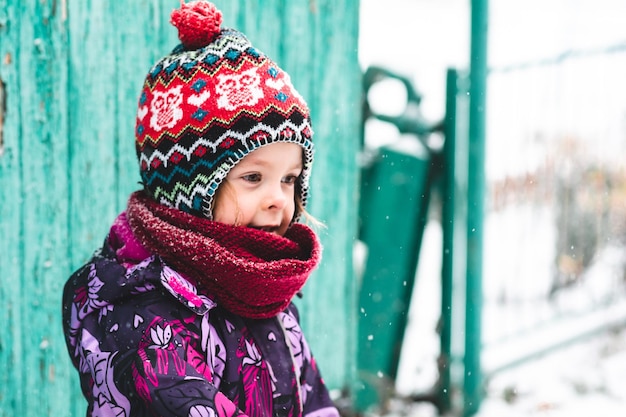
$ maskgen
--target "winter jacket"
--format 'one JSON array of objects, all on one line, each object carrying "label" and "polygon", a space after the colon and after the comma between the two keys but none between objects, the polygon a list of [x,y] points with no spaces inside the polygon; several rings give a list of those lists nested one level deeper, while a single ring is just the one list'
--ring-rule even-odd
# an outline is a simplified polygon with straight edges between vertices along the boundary
[{"label": "winter jacket", "polygon": [[210,298],[197,292],[193,285],[156,256],[148,256],[139,262],[120,260],[117,252],[119,237],[112,239],[110,234],[103,246],[88,263],[73,274],[65,285],[63,296],[63,323],[67,346],[74,365],[78,369],[83,393],[88,403],[87,416],[194,416],[227,417],[246,414],[250,416],[321,417],[335,417],[339,415],[331,400],[300,327],[297,309],[293,303],[283,312],[271,319],[247,319],[230,313]]}]

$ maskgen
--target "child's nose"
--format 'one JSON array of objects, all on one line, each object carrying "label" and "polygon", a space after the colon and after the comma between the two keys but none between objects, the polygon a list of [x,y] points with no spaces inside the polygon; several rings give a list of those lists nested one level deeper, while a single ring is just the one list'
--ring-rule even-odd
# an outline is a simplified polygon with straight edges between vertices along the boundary
[{"label": "child's nose", "polygon": [[284,208],[288,197],[286,192],[283,188],[282,182],[277,184],[272,184],[269,188],[266,197],[266,207],[273,209],[280,209]]}]

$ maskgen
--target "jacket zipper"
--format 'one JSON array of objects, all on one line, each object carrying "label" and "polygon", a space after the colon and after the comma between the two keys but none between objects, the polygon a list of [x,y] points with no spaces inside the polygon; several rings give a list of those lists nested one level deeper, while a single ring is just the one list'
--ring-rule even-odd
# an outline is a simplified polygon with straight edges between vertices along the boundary
[{"label": "jacket zipper", "polygon": [[282,321],[279,317],[276,317],[284,337],[285,343],[289,352],[295,375],[297,391],[297,399],[298,405],[300,412],[300,416],[304,415],[303,414],[302,393],[300,379],[301,373],[301,369],[297,366],[288,335]]}]

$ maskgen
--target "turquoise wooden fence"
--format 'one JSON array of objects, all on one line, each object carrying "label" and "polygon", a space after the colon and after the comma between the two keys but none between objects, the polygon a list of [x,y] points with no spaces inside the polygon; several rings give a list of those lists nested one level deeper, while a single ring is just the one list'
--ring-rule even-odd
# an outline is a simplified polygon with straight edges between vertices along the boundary
[{"label": "turquoise wooden fence", "polygon": [[[0,0],[0,325],[0,416],[84,416],[84,403],[64,345],[60,319],[62,287],[68,275],[85,261],[104,238],[110,223],[124,207],[129,193],[138,188],[139,177],[134,151],[133,125],[137,96],[144,77],[152,63],[176,45],[176,33],[168,22],[169,12],[179,4],[179,0],[85,1]],[[339,3],[331,0],[215,0],[225,14],[225,24],[242,30],[263,50],[286,69],[311,106],[316,134],[317,152],[312,187],[311,213],[329,226],[320,232],[325,249],[323,264],[305,289],[302,322],[330,388],[349,387],[355,379],[355,285],[352,275],[352,243],[356,233],[357,187],[356,153],[360,144],[360,71],[357,60],[358,0]]]}]

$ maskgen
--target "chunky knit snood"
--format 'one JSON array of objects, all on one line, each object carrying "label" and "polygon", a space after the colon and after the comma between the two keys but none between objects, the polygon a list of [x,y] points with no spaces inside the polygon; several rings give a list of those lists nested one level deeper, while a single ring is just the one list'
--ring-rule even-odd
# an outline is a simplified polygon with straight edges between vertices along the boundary
[{"label": "chunky knit snood", "polygon": [[248,318],[271,318],[285,309],[316,267],[321,257],[321,247],[315,234],[309,227],[295,222],[283,237],[251,228],[228,225],[202,218],[159,204],[142,192],[131,194],[126,212],[129,224],[136,238],[150,251],[159,256],[169,265],[184,275],[194,284],[216,298],[216,301],[232,312]]}]

